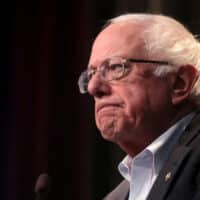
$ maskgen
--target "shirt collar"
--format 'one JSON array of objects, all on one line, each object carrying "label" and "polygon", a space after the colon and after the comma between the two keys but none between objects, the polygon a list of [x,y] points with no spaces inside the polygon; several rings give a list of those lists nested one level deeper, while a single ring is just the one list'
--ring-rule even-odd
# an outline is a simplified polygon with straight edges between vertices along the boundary
[{"label": "shirt collar", "polygon": [[149,151],[151,155],[152,153],[153,158],[152,165],[154,167],[153,171],[154,169],[155,174],[158,174],[164,163],[168,157],[169,154],[172,149],[172,148],[177,141],[179,137],[183,132],[190,122],[194,116],[196,112],[192,112],[184,117],[175,124],[165,131],[162,135],[157,138],[141,152],[138,154],[133,158],[129,155],[126,156],[121,162],[118,166],[119,171],[123,177],[129,181],[131,180],[131,169],[133,165],[134,159],[139,157],[139,158],[143,156],[144,152]]}]

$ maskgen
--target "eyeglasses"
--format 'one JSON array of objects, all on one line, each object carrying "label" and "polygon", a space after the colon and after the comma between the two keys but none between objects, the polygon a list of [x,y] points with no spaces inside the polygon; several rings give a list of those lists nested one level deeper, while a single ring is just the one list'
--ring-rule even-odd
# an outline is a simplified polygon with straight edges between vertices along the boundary
[{"label": "eyeglasses", "polygon": [[88,92],[88,85],[90,81],[97,71],[98,72],[99,72],[102,79],[106,81],[110,81],[119,79],[126,75],[126,71],[127,67],[126,63],[128,62],[135,63],[149,63],[163,65],[170,65],[170,63],[165,61],[146,60],[140,59],[126,59],[119,57],[114,57],[106,60],[99,66],[96,68],[91,68],[86,70],[82,72],[78,80],[78,84],[80,92],[80,93],[84,94]]}]

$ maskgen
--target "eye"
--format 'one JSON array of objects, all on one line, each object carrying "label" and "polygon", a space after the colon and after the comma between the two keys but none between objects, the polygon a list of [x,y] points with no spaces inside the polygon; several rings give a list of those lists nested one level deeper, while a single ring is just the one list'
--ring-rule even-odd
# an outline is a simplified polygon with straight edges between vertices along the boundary
[{"label": "eye", "polygon": [[122,68],[122,64],[118,63],[114,64],[113,64],[109,66],[109,70],[111,71],[120,72],[121,71],[123,67]]}]

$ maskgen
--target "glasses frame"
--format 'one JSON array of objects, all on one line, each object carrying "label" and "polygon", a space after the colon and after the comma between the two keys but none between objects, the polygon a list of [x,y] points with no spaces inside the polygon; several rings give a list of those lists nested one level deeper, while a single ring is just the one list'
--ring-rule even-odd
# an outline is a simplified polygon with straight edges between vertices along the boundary
[{"label": "glasses frame", "polygon": [[[110,81],[119,79],[124,76],[125,68],[124,64],[127,62],[136,63],[147,63],[151,64],[166,65],[172,65],[172,64],[166,61],[152,60],[139,59],[129,58],[125,59],[127,58],[116,57],[112,57],[112,58],[106,59],[103,63],[107,60],[109,60],[113,58],[119,58],[122,60],[123,68],[123,75],[118,78],[113,79],[109,80],[107,80],[102,76],[102,72],[99,68],[103,65],[102,64],[98,66],[98,67],[94,69],[95,68],[91,69],[94,71],[91,73],[95,74],[96,72],[100,72],[102,78],[107,81],[109,82]],[[86,78],[86,77],[88,73],[88,69],[87,69],[83,71],[79,77],[78,82],[79,90],[81,94],[84,94],[88,92],[88,90],[86,89],[90,80],[87,80],[89,78]],[[85,79],[84,81],[82,80]],[[85,81],[86,79],[87,81]]]}]

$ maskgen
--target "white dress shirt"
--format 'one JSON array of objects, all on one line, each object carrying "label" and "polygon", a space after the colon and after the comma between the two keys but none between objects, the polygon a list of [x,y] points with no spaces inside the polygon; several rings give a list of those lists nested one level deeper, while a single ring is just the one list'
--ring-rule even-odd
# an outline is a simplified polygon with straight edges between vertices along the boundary
[{"label": "white dress shirt", "polygon": [[171,150],[173,146],[177,141],[179,137],[186,127],[190,122],[195,114],[194,112],[189,114],[180,120],[174,125],[171,127],[155,140],[141,152],[133,158],[131,156],[127,155],[119,165],[119,171],[124,178],[129,181],[130,185],[129,200],[146,200],[147,197],[159,173]]}]

